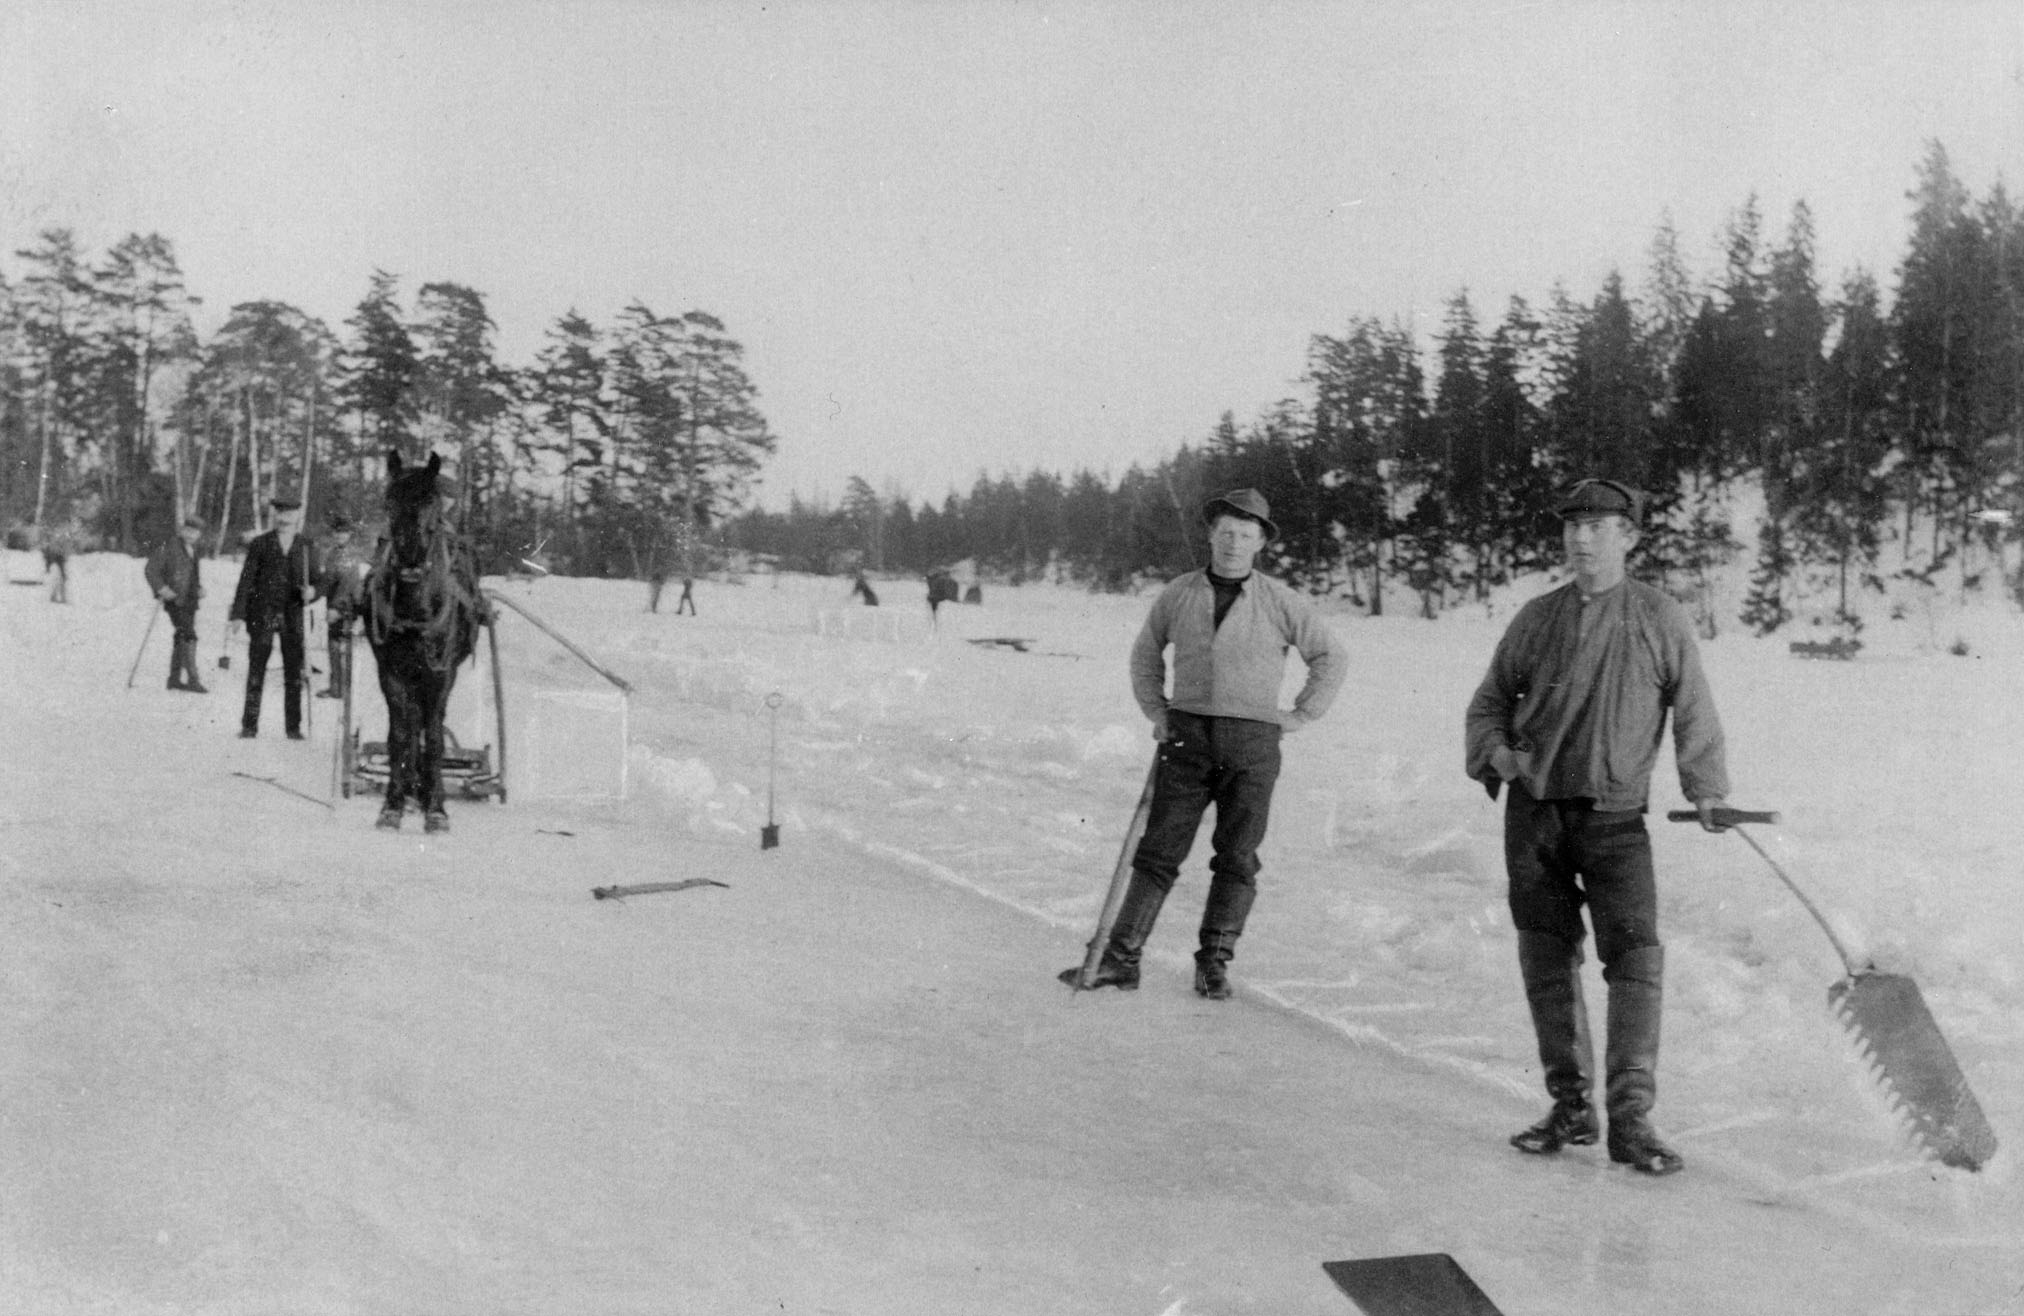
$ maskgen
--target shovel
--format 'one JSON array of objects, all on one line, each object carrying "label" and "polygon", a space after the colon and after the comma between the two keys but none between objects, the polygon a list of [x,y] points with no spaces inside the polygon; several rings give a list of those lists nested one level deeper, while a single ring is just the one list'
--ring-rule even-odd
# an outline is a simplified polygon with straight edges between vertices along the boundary
[{"label": "shovel", "polygon": [[779,844],[779,827],[774,818],[775,798],[775,782],[777,771],[777,713],[784,697],[778,692],[772,692],[765,698],[765,705],[769,711],[769,758],[767,819],[761,830],[761,851],[776,848]]},{"label": "shovel", "polygon": [[[1854,1037],[1875,1078],[1919,1145],[1948,1166],[1978,1171],[1995,1153],[1998,1141],[1913,978],[1881,972],[1872,964],[1859,966],[1812,899],[1739,823],[1777,823],[1778,814],[1717,808],[1713,819],[1718,826],[1735,831],[1772,869],[1820,926],[1842,961],[1847,975],[1828,989],[1829,1005]],[[1697,811],[1669,811],[1670,821],[1699,821]]]}]

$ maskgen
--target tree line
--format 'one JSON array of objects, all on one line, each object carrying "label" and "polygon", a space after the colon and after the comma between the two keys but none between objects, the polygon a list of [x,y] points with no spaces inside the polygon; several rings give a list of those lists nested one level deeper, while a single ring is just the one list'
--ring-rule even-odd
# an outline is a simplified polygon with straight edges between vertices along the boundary
[{"label": "tree line", "polygon": [[212,551],[230,550],[245,532],[264,529],[277,496],[366,523],[375,517],[387,450],[446,453],[454,470],[455,514],[489,571],[540,568],[582,574],[654,575],[695,568],[695,555],[712,527],[742,504],[774,441],[736,341],[717,317],[701,310],[663,316],[637,300],[601,328],[573,310],[553,322],[533,363],[517,367],[499,361],[483,293],[453,282],[425,282],[404,307],[397,277],[377,270],[350,318],[338,328],[278,299],[237,303],[207,340],[193,326],[199,299],[187,288],[171,242],[159,234],[129,235],[95,260],[67,229],[51,228],[16,254],[17,276],[0,273],[0,515],[11,541],[141,551],[166,538],[186,514],[208,522]]},{"label": "tree line", "polygon": [[[1296,392],[1241,425],[1232,414],[1164,460],[1110,481],[1091,472],[987,476],[935,506],[853,480],[840,506],[795,502],[784,512],[750,511],[727,528],[733,542],[813,570],[847,563],[917,573],[964,558],[1013,580],[1042,574],[1116,588],[1198,566],[1197,507],[1215,491],[1249,485],[1266,493],[1282,530],[1268,566],[1307,588],[1349,596],[1378,613],[1403,601],[1428,616],[1557,559],[1557,535],[1542,510],[1566,481],[1589,474],[1623,480],[1651,493],[1644,561],[1717,627],[1706,585],[1713,567],[1753,552],[1752,586],[1741,620],[1763,633],[1789,620],[1801,584],[1825,583],[1848,627],[1858,627],[1853,593],[1893,572],[1975,587],[2024,526],[2024,218],[1999,182],[1975,200],[1936,141],[1915,168],[1908,239],[1888,305],[1874,273],[1857,267],[1823,289],[1811,209],[1799,201],[1773,237],[1753,196],[1727,218],[1714,271],[1694,277],[1669,219],[1658,224],[1637,289],[1613,272],[1585,303],[1556,286],[1541,306],[1514,295],[1491,320],[1458,290],[1424,348],[1410,326],[1368,315],[1312,337]],[[1744,487],[1761,495],[1763,512],[1755,544],[1738,543],[1733,510]]]}]

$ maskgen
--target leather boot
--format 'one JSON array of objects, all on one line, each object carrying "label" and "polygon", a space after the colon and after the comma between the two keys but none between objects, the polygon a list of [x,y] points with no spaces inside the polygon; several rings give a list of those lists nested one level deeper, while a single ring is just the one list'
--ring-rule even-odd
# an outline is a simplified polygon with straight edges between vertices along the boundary
[{"label": "leather boot", "polygon": [[[1140,963],[1143,946],[1150,935],[1168,890],[1136,868],[1132,873],[1127,892],[1100,960],[1091,988],[1115,986],[1122,990],[1136,990],[1140,982]],[[1058,979],[1074,987],[1080,987],[1081,964],[1058,973]]]},{"label": "leather boot", "polygon": [[1228,1000],[1232,993],[1227,977],[1227,966],[1234,956],[1234,948],[1243,930],[1256,895],[1255,882],[1218,873],[1212,876],[1198,937],[1195,983],[1196,993],[1212,1000]]},{"label": "leather boot", "polygon": [[1604,970],[1609,987],[1607,1033],[1605,1049],[1606,1101],[1609,1118],[1608,1149],[1612,1161],[1628,1164],[1640,1172],[1656,1175],[1672,1174],[1685,1166],[1682,1158],[1662,1141],[1647,1119],[1655,1101],[1662,1000],[1663,949],[1655,946],[1625,952]]},{"label": "leather boot", "polygon": [[1580,945],[1549,934],[1521,931],[1518,936],[1520,966],[1546,1084],[1555,1104],[1544,1119],[1509,1139],[1514,1148],[1533,1154],[1553,1154],[1566,1145],[1592,1145],[1598,1138],[1597,1120],[1588,1096],[1592,1085],[1592,1047],[1579,970],[1582,960]]}]

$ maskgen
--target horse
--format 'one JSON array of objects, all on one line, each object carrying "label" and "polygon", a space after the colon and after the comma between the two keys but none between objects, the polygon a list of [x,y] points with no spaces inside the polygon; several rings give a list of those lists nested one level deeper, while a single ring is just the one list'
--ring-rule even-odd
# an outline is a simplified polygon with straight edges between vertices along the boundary
[{"label": "horse", "polygon": [[397,450],[387,451],[388,480],[384,501],[389,526],[364,582],[363,620],[388,712],[389,781],[377,827],[398,831],[408,800],[421,809],[428,833],[448,830],[441,771],[445,713],[459,667],[474,653],[480,627],[490,620],[489,610],[479,590],[475,559],[467,541],[446,523],[439,480],[441,456],[432,454],[424,466],[405,466]]}]

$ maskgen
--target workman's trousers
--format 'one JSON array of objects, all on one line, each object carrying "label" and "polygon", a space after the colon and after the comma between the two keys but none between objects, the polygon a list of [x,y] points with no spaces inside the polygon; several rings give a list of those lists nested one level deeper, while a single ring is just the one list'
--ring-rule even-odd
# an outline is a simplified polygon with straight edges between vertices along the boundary
[{"label": "workman's trousers", "polygon": [[349,622],[332,621],[328,626],[327,637],[329,672],[327,692],[332,698],[343,698],[350,689],[352,662],[352,628]]},{"label": "workman's trousers", "polygon": [[[1209,807],[1215,809],[1210,866],[1212,879],[1200,929],[1202,949],[1227,963],[1256,896],[1255,878],[1261,866],[1256,852],[1266,833],[1272,794],[1281,767],[1281,727],[1275,723],[1228,717],[1210,717],[1169,710],[1168,739],[1159,746],[1153,798],[1146,829],[1133,857],[1133,885],[1154,913],[1172,887]],[[1151,932],[1151,917],[1145,917],[1139,935]]]},{"label": "workman's trousers", "polygon": [[1538,801],[1513,782],[1505,814],[1505,854],[1509,880],[1508,901],[1518,935],[1520,964],[1548,1091],[1556,1100],[1586,1095],[1592,1084],[1591,1044],[1579,975],[1585,931],[1581,911],[1586,904],[1609,991],[1605,1061],[1608,1108],[1613,1119],[1648,1113],[1654,1099],[1664,955],[1657,934],[1655,877],[1649,836],[1640,811],[1599,811],[1587,800]]},{"label": "workman's trousers", "polygon": [[300,612],[276,626],[248,624],[249,643],[242,731],[257,731],[266,669],[276,637],[280,640],[284,681],[284,722],[286,732],[292,736],[301,734],[302,702],[305,683],[305,647]]},{"label": "workman's trousers", "polygon": [[195,622],[197,607],[194,602],[186,605],[178,601],[164,605],[164,610],[171,623],[173,639],[168,685],[172,689],[201,686],[196,669],[195,658],[198,635]]}]

